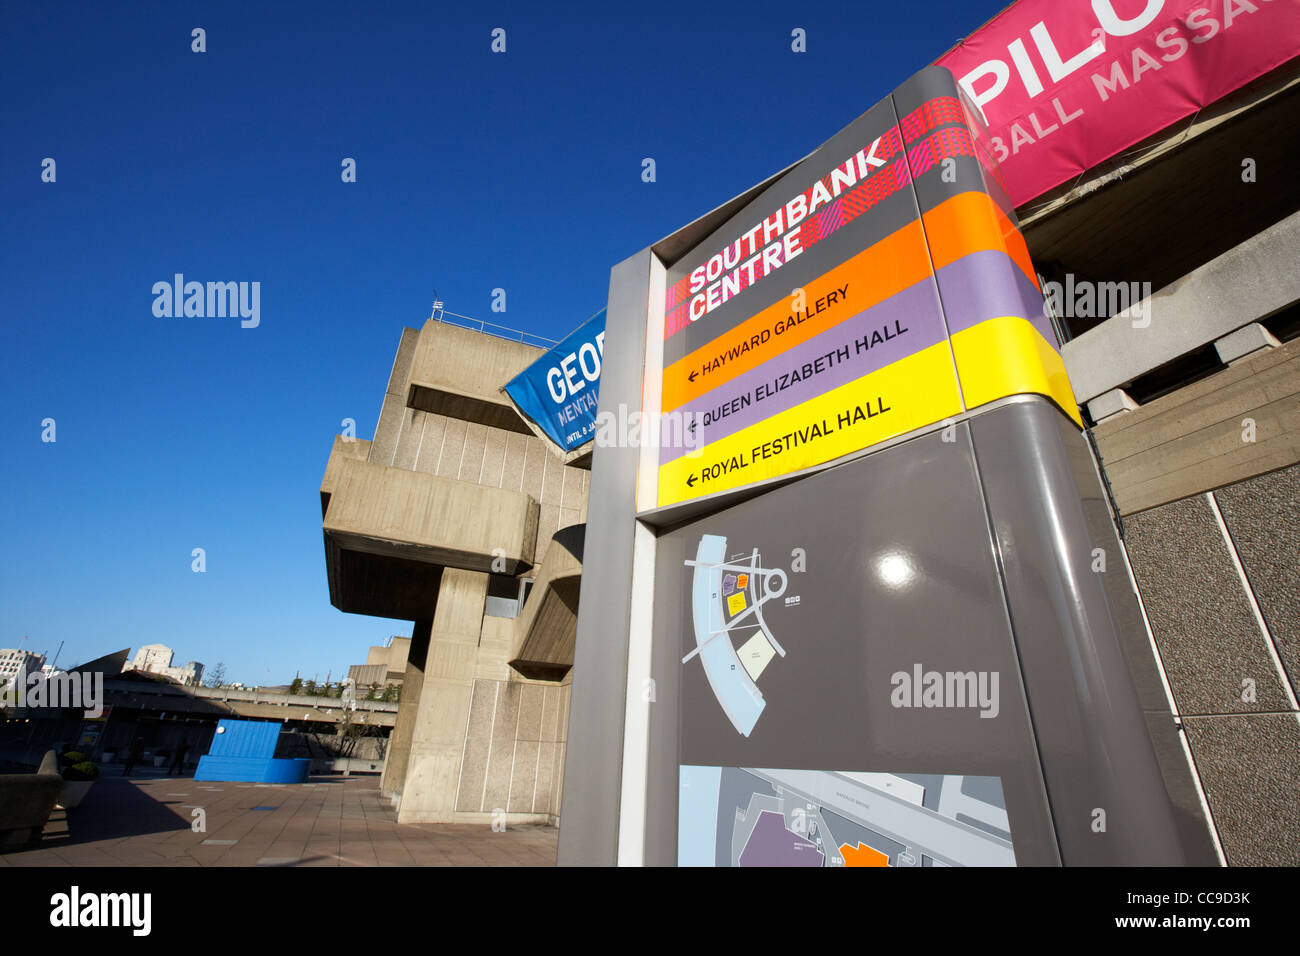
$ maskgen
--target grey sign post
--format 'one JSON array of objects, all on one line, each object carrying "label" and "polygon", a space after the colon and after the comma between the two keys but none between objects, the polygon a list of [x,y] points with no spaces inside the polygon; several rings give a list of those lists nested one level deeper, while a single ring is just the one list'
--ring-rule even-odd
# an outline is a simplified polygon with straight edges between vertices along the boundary
[{"label": "grey sign post", "polygon": [[[1152,659],[1142,619],[1029,260],[979,125],[946,70],[927,68],[808,157],[615,267],[611,276],[598,430],[592,472],[559,846],[560,864],[897,866],[1215,863],[1214,850]],[[635,413],[637,441],[615,426]]]}]

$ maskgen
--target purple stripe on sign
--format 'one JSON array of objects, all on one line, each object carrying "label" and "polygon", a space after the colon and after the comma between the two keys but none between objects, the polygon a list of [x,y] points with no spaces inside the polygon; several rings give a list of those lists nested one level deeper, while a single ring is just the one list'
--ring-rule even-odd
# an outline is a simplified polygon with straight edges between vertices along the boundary
[{"label": "purple stripe on sign", "polygon": [[1043,296],[1009,255],[1001,251],[985,250],[969,254],[939,270],[937,276],[940,294],[948,321],[949,334],[953,335],[993,317],[1014,316],[1029,320],[1050,345],[1056,346],[1056,338],[1049,319],[1045,316]]},{"label": "purple stripe on sign", "polygon": [[702,447],[945,340],[945,334],[935,284],[927,278],[842,322],[736,378],[696,398],[664,416],[661,426],[660,465],[689,453],[680,438],[682,428],[694,421],[695,429],[686,435],[695,447]]}]

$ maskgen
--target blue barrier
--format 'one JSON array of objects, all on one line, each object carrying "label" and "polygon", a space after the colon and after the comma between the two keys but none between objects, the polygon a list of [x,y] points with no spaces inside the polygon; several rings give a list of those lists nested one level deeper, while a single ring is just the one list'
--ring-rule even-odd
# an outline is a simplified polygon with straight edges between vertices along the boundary
[{"label": "blue barrier", "polygon": [[277,759],[273,756],[281,727],[280,723],[257,721],[222,719],[219,724],[208,753],[200,758],[194,780],[238,782],[282,783],[301,783],[307,779],[311,761],[305,758]]}]

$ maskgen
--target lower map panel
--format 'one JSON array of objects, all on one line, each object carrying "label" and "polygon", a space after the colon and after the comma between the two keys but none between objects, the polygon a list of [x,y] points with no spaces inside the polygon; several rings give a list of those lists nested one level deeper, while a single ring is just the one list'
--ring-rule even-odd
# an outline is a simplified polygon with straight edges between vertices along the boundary
[{"label": "lower map panel", "polygon": [[678,864],[682,866],[1014,866],[1016,862],[1000,777],[985,776],[742,768],[681,765],[679,779]]}]

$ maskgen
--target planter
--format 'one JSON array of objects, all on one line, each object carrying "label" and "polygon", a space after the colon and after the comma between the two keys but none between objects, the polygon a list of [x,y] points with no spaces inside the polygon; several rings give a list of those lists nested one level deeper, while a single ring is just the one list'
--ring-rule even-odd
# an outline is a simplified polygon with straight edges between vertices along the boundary
[{"label": "planter", "polygon": [[75,808],[81,803],[93,785],[94,780],[80,781],[64,780],[61,787],[58,803],[65,809]]}]

